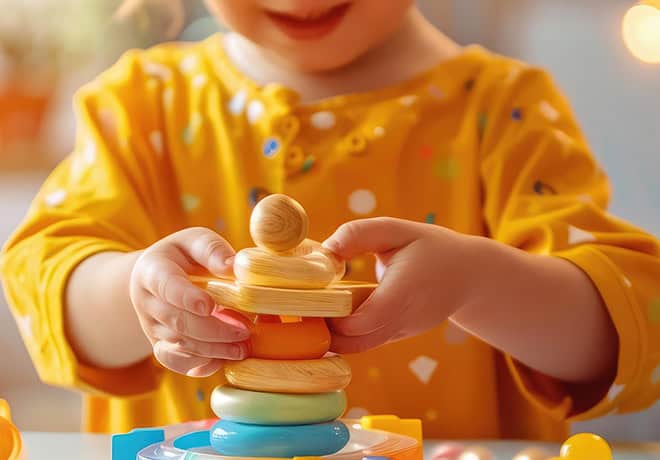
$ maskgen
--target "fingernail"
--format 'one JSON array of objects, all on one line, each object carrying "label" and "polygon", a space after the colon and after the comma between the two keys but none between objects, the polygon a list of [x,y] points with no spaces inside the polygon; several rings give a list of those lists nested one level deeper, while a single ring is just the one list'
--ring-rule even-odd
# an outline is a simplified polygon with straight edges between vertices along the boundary
[{"label": "fingernail", "polygon": [[201,377],[199,370],[208,365],[211,361],[212,360],[208,360],[207,362],[201,365],[195,367],[187,371],[186,374],[189,377]]},{"label": "fingernail", "polygon": [[210,260],[210,262],[209,260],[212,269],[214,270],[221,271],[225,268],[225,260],[224,256],[217,252],[216,252],[211,255]]},{"label": "fingernail", "polygon": [[235,329],[237,333],[244,336],[243,338],[249,337],[250,329],[248,325],[243,321],[233,316],[231,310],[223,309],[218,309],[214,311],[212,316]]},{"label": "fingernail", "polygon": [[186,359],[190,359],[194,356],[186,352],[179,350],[173,349],[168,351],[170,353],[177,356],[178,357]]},{"label": "fingernail", "polygon": [[323,248],[324,248],[332,252],[336,252],[335,251],[337,248],[338,250],[336,241],[332,239],[327,239],[329,240],[326,240],[321,244]]},{"label": "fingernail", "polygon": [[213,307],[208,306],[207,302],[202,301],[198,301],[195,305],[196,309],[197,312],[202,315],[207,316],[211,314]]},{"label": "fingernail", "polygon": [[232,344],[231,346],[231,350],[230,354],[232,359],[239,360],[243,359],[243,350],[240,344]]}]

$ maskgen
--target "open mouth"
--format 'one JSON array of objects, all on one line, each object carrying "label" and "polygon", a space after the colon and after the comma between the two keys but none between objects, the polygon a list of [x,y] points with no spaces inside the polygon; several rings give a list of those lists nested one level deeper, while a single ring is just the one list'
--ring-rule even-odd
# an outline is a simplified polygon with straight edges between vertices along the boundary
[{"label": "open mouth", "polygon": [[321,11],[315,11],[300,13],[286,13],[271,11],[266,12],[267,15],[279,29],[283,31],[288,37],[298,40],[312,40],[319,39],[329,34],[337,27],[344,17],[351,5],[349,1]]}]

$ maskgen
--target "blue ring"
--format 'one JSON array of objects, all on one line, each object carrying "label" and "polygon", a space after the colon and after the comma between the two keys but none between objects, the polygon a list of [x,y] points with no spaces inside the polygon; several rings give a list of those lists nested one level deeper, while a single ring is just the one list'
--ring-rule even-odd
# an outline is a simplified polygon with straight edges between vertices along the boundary
[{"label": "blue ring", "polygon": [[222,455],[240,457],[269,457],[286,458],[331,455],[341,450],[348,443],[350,435],[348,430],[344,423],[337,421],[319,424],[287,426],[263,426],[243,424],[221,420],[212,427],[210,434],[210,443],[212,448]]}]

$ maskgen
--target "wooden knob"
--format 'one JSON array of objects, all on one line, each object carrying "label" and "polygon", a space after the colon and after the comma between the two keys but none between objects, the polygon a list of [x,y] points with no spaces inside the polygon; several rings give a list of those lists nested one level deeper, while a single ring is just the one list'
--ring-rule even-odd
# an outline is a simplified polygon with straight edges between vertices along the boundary
[{"label": "wooden knob", "polygon": [[253,240],[260,247],[275,252],[286,252],[294,249],[306,238],[308,230],[308,217],[303,207],[295,200],[285,195],[279,194],[272,194],[261,200],[254,208],[250,222],[250,232]]}]

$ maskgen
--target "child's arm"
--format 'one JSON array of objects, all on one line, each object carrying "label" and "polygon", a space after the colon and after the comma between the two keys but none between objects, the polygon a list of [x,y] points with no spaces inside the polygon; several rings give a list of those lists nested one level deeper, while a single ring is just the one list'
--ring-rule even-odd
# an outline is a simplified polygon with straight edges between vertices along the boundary
[{"label": "child's arm", "polygon": [[411,336],[426,331],[449,318],[485,341],[538,371],[566,381],[580,383],[597,381],[611,377],[616,365],[616,332],[598,292],[588,277],[576,266],[565,260],[529,254],[488,239],[463,235],[443,228],[401,220],[384,218],[354,221],[344,225],[325,244],[341,257],[349,259],[363,253],[376,253],[385,269],[379,288],[352,317],[334,322],[335,335],[333,347],[338,352],[355,352],[369,349],[386,342],[396,336]]},{"label": "child's arm", "polygon": [[[104,368],[122,368],[144,360],[152,353],[152,347],[142,329],[130,300],[128,288],[132,269],[140,253],[136,252],[123,253],[105,252],[90,257],[82,262],[73,272],[67,285],[64,316],[66,333],[72,348],[81,361],[93,366]],[[107,353],[110,348],[113,352]]]},{"label": "child's arm", "polygon": [[203,228],[190,228],[166,237],[145,250],[126,253],[101,253],[86,259],[73,272],[67,286],[65,310],[65,322],[71,346],[80,360],[89,365],[102,368],[124,368],[145,359],[153,352],[160,363],[175,372],[200,377],[211,375],[218,370],[225,359],[243,359],[247,353],[245,341],[249,336],[248,328],[218,313],[213,316],[215,304],[209,294],[192,284],[188,279],[187,274],[212,273],[222,276],[230,269],[224,262],[235,253],[226,241],[210,230]]}]

